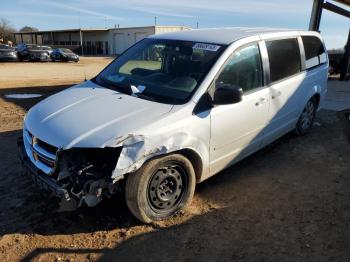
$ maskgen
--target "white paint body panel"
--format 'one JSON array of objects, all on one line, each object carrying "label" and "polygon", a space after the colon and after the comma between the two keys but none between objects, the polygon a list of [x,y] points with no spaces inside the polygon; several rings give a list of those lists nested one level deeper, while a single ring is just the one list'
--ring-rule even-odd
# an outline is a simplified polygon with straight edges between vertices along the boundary
[{"label": "white paint body panel", "polygon": [[239,103],[230,105],[226,105],[214,107],[211,111],[211,149],[210,153],[211,159],[211,164],[210,173],[214,174],[226,167],[231,165],[235,162],[247,155],[258,150],[261,146],[263,141],[263,133],[261,132],[265,126],[267,119],[269,104],[269,95],[268,90],[265,88],[249,95],[243,96],[243,100]]},{"label": "white paint body panel", "polygon": [[52,96],[42,101],[31,109],[28,113],[26,118],[25,125],[30,132],[35,136],[48,143],[56,147],[66,149],[74,147],[103,147],[106,142],[112,139],[132,132],[154,121],[170,111],[172,106],[152,102],[125,95],[109,89],[101,88],[89,81],[78,86],[66,90]]},{"label": "white paint body panel", "polygon": [[[220,69],[235,50],[243,45],[267,39],[275,39],[308,33],[292,31],[280,32],[238,29],[232,36],[231,43],[213,66],[189,102],[183,105],[169,105],[157,103],[122,94],[112,90],[102,88],[89,81],[78,85],[48,98],[33,107],[27,114],[24,126],[35,136],[49,144],[66,149],[74,147],[90,147],[123,146],[122,152],[112,176],[116,182],[126,174],[139,169],[145,161],[155,156],[185,149],[191,150],[200,157],[202,166],[198,181],[202,181],[273,141],[295,127],[296,122],[306,103],[313,95],[319,94],[321,107],[327,87],[327,64],[310,71],[305,71],[270,86],[265,86],[257,91],[243,96],[243,100],[237,104],[217,106],[198,115],[192,114],[196,104],[205,93]],[[190,31],[154,36],[161,38],[200,41],[205,41],[207,35],[208,43],[221,33],[220,42],[228,42],[230,30],[218,32],[213,29],[207,32],[198,30],[193,36]],[[316,32],[309,35],[319,36]]]}]

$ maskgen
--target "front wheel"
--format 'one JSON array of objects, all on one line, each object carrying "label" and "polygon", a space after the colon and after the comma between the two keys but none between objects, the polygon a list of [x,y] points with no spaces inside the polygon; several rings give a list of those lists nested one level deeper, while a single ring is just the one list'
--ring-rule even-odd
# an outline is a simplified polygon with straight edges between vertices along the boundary
[{"label": "front wheel", "polygon": [[144,164],[139,170],[134,173],[129,175],[127,179],[125,191],[127,205],[134,216],[143,222],[147,223],[168,218],[187,206],[191,201],[194,194],[196,181],[193,167],[190,161],[182,155],[175,154],[152,160]]},{"label": "front wheel", "polygon": [[315,98],[314,97],[309,100],[305,106],[301,115],[300,116],[295,129],[295,133],[299,135],[303,135],[310,131],[313,125],[316,114],[317,108],[317,102]]}]

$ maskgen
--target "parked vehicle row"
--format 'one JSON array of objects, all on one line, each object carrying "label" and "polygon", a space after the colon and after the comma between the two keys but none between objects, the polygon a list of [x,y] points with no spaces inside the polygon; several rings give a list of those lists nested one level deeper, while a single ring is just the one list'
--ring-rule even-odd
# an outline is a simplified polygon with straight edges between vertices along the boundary
[{"label": "parked vehicle row", "polygon": [[16,47],[11,47],[7,45],[0,45],[0,61],[39,61],[43,62],[56,61],[62,61],[66,62],[71,61],[78,62],[80,57],[69,49],[65,48],[56,48],[54,49],[49,46],[45,46],[30,44],[21,43]]}]

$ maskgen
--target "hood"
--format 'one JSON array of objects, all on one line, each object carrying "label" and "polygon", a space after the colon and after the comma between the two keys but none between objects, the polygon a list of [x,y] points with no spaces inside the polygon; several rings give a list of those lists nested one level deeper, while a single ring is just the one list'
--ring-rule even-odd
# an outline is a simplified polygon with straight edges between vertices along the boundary
[{"label": "hood", "polygon": [[54,146],[66,149],[73,147],[103,147],[109,141],[115,138],[132,133],[152,122],[171,110],[172,105],[161,104],[120,93],[116,91],[100,87],[89,81],[76,86],[56,94],[42,101],[30,109],[25,120],[25,126],[32,134],[45,142]]}]

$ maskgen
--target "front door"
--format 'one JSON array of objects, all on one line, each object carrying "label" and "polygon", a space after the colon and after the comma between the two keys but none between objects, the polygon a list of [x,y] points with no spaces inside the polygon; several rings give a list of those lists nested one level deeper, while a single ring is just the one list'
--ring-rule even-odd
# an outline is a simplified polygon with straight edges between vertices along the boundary
[{"label": "front door", "polygon": [[253,44],[235,51],[226,63],[215,81],[216,84],[229,84],[232,86],[242,88],[244,93],[242,101],[235,104],[215,106],[211,111],[210,169],[211,176],[212,175],[241,159],[245,156],[259,149],[262,144],[263,132],[267,119],[269,103],[269,90],[264,88],[263,79],[263,73],[261,59],[258,44]]}]

